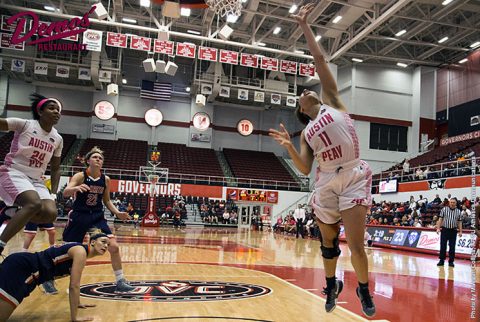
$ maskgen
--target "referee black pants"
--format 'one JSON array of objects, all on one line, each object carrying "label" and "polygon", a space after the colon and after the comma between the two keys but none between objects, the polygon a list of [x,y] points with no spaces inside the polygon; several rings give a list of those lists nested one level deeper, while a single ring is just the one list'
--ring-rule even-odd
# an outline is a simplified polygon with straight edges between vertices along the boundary
[{"label": "referee black pants", "polygon": [[301,237],[302,235],[302,238],[305,238],[305,233],[304,228],[303,221],[302,219],[298,219],[296,223],[296,238],[298,238],[300,233]]},{"label": "referee black pants", "polygon": [[448,240],[449,250],[449,262],[453,263],[454,262],[455,254],[455,249],[457,234],[457,229],[455,228],[446,228],[442,227],[441,229],[440,244],[440,252],[439,256],[440,260],[444,261],[446,258],[446,254],[447,242]]}]

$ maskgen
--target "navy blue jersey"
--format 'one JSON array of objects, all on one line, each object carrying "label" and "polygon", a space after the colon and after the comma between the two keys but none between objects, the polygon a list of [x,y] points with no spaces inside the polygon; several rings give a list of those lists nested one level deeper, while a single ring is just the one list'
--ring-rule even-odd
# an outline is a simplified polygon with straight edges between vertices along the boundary
[{"label": "navy blue jersey", "polygon": [[70,275],[70,271],[72,266],[73,260],[69,257],[68,253],[69,249],[76,246],[80,246],[84,247],[88,255],[89,250],[89,246],[79,243],[71,242],[73,243],[67,243],[60,245],[55,245],[50,247],[44,251],[36,253],[38,259],[39,267],[39,278],[38,283],[42,283],[46,281],[65,276]]},{"label": "navy blue jersey", "polygon": [[87,175],[86,171],[83,172],[84,178],[84,183],[90,187],[90,191],[85,192],[81,193],[77,192],[73,205],[73,210],[80,212],[103,211],[103,196],[106,186],[106,179],[103,173],[99,178],[95,179]]}]

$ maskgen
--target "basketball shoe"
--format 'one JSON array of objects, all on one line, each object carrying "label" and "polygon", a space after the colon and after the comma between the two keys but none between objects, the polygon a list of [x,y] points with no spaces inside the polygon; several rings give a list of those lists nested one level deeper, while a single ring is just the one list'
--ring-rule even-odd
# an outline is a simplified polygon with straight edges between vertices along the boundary
[{"label": "basketball shoe", "polygon": [[337,299],[339,295],[343,289],[343,282],[339,280],[335,280],[335,285],[334,287],[330,289],[326,288],[322,291],[323,294],[327,296],[325,305],[325,309],[327,313],[328,313],[332,312],[335,308],[337,303]]}]

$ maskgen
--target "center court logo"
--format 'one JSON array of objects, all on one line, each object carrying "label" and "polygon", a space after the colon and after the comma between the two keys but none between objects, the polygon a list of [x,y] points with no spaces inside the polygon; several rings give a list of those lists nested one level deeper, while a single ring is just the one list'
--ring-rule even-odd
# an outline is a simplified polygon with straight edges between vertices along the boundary
[{"label": "center court logo", "polygon": [[272,290],[266,287],[257,285],[238,283],[210,281],[159,280],[161,281],[143,281],[129,282],[135,288],[134,291],[127,293],[115,293],[115,283],[98,283],[85,285],[81,286],[80,291],[81,295],[86,297],[125,301],[134,301],[169,302],[202,301],[211,301],[241,299],[263,296],[272,292]]}]

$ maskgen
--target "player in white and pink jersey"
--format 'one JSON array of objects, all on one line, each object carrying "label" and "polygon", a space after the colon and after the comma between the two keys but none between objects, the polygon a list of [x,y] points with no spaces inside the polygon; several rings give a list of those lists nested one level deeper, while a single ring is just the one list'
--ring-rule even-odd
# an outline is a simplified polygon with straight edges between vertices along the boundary
[{"label": "player in white and pink jersey", "polygon": [[[0,236],[0,255],[8,241],[29,222],[40,224],[53,222],[56,218],[57,212],[55,198],[60,177],[60,160],[63,144],[63,140],[54,127],[60,119],[61,105],[56,99],[46,97],[36,94],[31,95],[33,120],[14,118],[0,119],[0,131],[15,131],[14,137],[9,152],[5,158],[4,163],[0,168],[0,197],[9,206],[0,213],[0,227],[5,220],[10,219],[5,229]],[[47,189],[42,179],[49,163],[51,171],[51,192]]]},{"label": "player in white and pink jersey", "polygon": [[296,113],[299,118],[306,126],[300,137],[300,153],[296,150],[285,127],[280,123],[280,131],[270,128],[270,135],[280,144],[286,148],[296,167],[307,176],[310,172],[315,158],[318,164],[312,203],[321,232],[321,249],[325,270],[327,286],[324,290],[327,300],[325,306],[326,312],[332,312],[336,306],[338,296],[343,288],[343,282],[336,279],[335,274],[337,261],[340,251],[338,238],[340,230],[339,221],[343,220],[347,242],[351,252],[351,261],[358,279],[357,295],[360,299],[364,314],[371,318],[375,313],[375,306],[368,290],[368,261],[364,247],[365,221],[367,209],[371,202],[371,171],[367,163],[359,159],[359,142],[352,121],[340,99],[336,82],[328,66],[312,31],[306,21],[315,4],[311,3],[302,7],[297,15],[293,16],[298,22],[303,31],[310,50],[314,58],[317,71],[320,77],[322,88],[322,99],[313,91],[303,90]]}]

